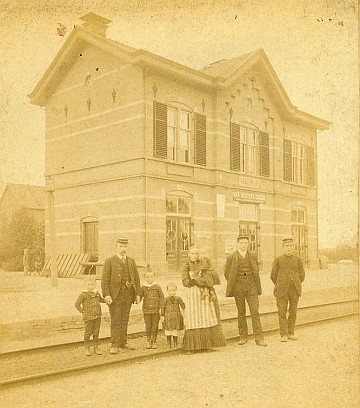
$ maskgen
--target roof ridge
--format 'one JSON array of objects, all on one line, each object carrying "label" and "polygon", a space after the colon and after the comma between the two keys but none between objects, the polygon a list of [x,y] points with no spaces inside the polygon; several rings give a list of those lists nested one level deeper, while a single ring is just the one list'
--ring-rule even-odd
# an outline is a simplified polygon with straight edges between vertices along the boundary
[{"label": "roof ridge", "polygon": [[[225,76],[223,77],[229,76],[229,69],[233,63],[237,63],[241,61],[245,61],[249,56],[255,55],[263,50],[261,47],[252,51],[230,58],[225,58],[206,64],[204,68],[199,71],[201,71],[215,76]],[[218,74],[212,74],[208,71],[216,71]],[[233,71],[238,68],[233,67]],[[223,74],[220,75],[218,71]],[[224,68],[228,66],[228,69]]]}]

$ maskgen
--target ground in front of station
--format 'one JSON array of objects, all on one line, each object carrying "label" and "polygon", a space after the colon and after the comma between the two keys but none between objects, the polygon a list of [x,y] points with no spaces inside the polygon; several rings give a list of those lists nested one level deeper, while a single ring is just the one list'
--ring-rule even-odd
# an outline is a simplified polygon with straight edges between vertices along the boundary
[{"label": "ground in front of station", "polygon": [[281,343],[277,333],[267,337],[268,348],[256,346],[253,340],[242,346],[232,343],[216,352],[165,356],[161,358],[132,364],[127,366],[116,366],[96,372],[72,375],[65,378],[30,384],[2,390],[0,397],[0,407],[30,408],[35,407],[62,407],[71,406],[79,408],[111,407],[169,407],[193,408],[198,407],[244,407],[254,408],[261,407],[288,408],[317,407],[332,408],[345,407],[350,408],[360,406],[359,389],[359,323],[358,318],[353,317],[299,328],[297,334],[299,339],[293,342]]}]

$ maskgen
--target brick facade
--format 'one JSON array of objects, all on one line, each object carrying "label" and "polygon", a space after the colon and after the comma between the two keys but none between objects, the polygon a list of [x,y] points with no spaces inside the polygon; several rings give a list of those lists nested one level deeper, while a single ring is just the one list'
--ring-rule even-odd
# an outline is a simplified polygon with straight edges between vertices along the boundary
[{"label": "brick facade", "polygon": [[[46,174],[56,181],[55,206],[57,248],[60,253],[85,251],[84,222],[96,223],[97,255],[101,261],[114,252],[114,242],[120,236],[128,236],[130,253],[139,262],[149,262],[162,274],[178,268],[185,254],[173,248],[173,238],[185,248],[191,243],[209,247],[210,255],[219,269],[223,267],[226,255],[243,224],[256,238],[255,247],[263,269],[269,269],[273,259],[281,253],[281,238],[292,233],[300,234],[303,241],[302,255],[308,267],[317,266],[317,185],[309,185],[306,174],[307,168],[303,150],[299,153],[303,180],[284,181],[284,139],[294,142],[293,149],[309,146],[313,149],[316,169],[316,147],[317,129],[326,129],[330,123],[301,112],[292,106],[282,88],[274,79],[274,74],[263,50],[253,53],[244,69],[239,65],[238,73],[227,76],[228,85],[216,86],[216,75],[211,73],[216,64],[209,70],[196,71],[145,52],[142,60],[134,50],[90,33],[84,27],[77,27],[69,40],[71,66],[55,77],[47,72],[31,96],[32,102],[46,107]],[[246,154],[247,166],[253,165],[252,171],[231,170],[231,122],[247,134]],[[206,158],[206,165],[195,165],[196,144],[194,119],[196,113],[206,116]],[[164,157],[155,157],[154,147],[157,125],[154,121],[154,103],[167,110],[167,123],[159,121],[167,131],[159,137],[166,141]],[[268,136],[268,176],[261,176],[260,131]],[[177,147],[176,152],[182,160],[171,159],[171,120],[176,122]],[[53,64],[60,64],[65,51],[61,49]],[[175,213],[171,207],[175,202],[180,212]],[[253,134],[255,142],[254,150],[249,143]],[[83,39],[94,38],[92,43]]]}]

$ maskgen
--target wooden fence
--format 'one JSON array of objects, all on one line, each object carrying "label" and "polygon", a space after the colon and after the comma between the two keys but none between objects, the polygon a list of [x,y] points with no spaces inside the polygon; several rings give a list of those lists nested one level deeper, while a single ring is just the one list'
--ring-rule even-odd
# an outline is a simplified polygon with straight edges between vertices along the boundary
[{"label": "wooden fence", "polygon": [[[82,274],[85,268],[82,264],[88,262],[89,258],[90,258],[90,254],[80,253],[76,253],[74,254],[62,254],[57,256],[57,260],[58,276],[61,277],[71,277]],[[50,257],[45,264],[42,272],[42,276],[50,276],[51,261]]]}]

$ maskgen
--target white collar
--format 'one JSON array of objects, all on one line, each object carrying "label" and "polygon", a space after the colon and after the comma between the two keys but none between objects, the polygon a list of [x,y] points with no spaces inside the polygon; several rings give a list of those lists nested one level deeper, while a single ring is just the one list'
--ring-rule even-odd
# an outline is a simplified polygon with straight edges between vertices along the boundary
[{"label": "white collar", "polygon": [[122,256],[118,254],[117,255],[119,259],[125,259],[126,261],[127,256],[125,255],[126,256]]},{"label": "white collar", "polygon": [[238,250],[239,254],[244,258],[246,257],[247,251],[246,249],[244,252],[239,249]]}]

